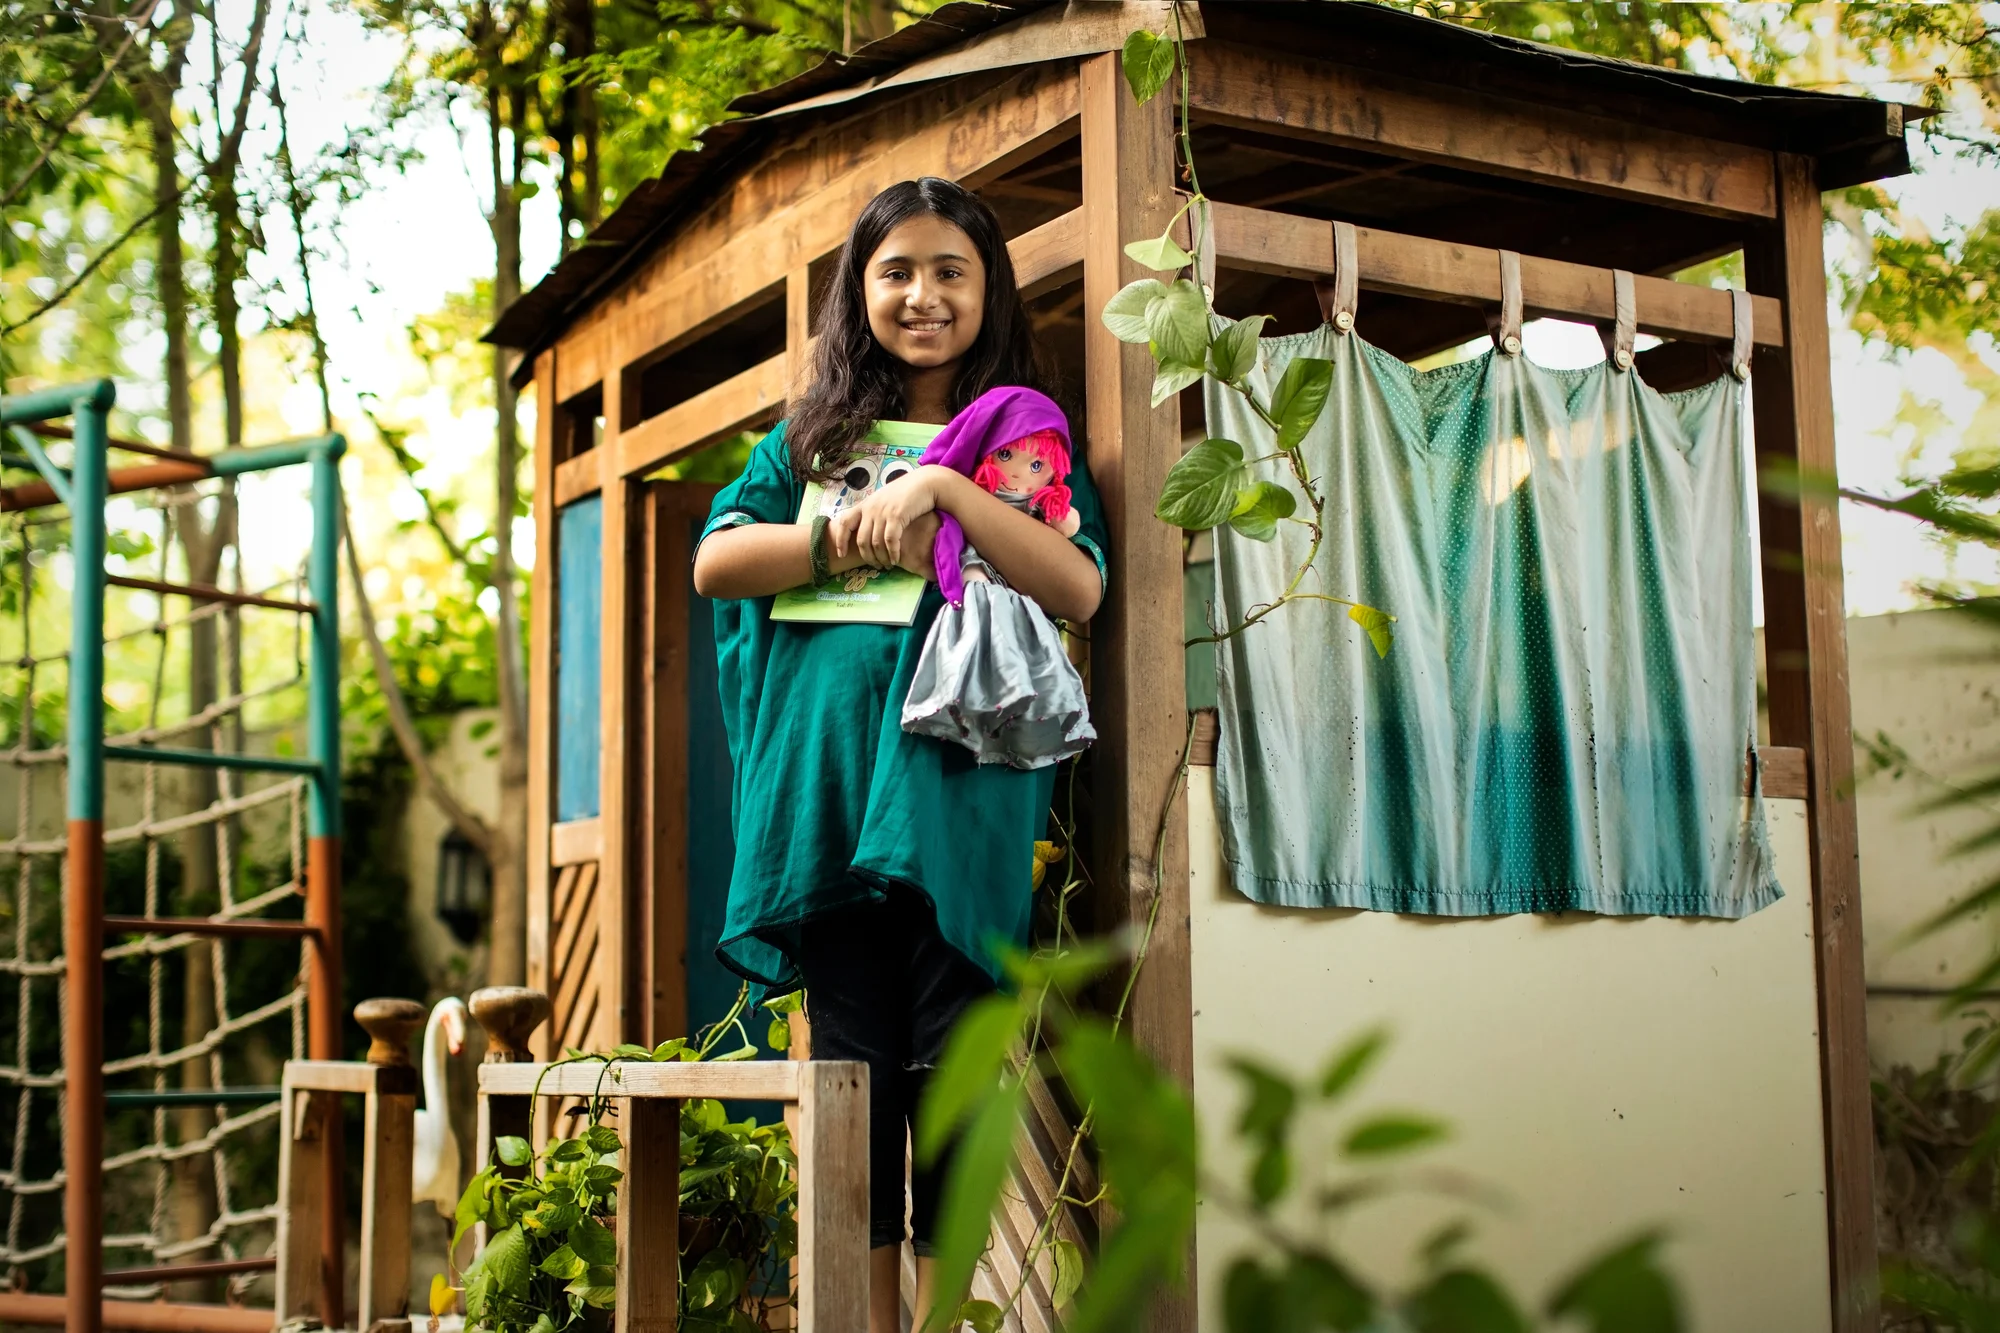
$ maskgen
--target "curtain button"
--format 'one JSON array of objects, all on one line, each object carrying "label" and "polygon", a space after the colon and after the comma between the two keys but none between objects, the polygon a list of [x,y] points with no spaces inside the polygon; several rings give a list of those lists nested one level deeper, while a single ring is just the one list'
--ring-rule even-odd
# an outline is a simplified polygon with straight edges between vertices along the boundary
[{"label": "curtain button", "polygon": [[1522,350],[1522,342],[1519,337],[1511,334],[1503,340],[1502,349],[1509,357],[1520,355]]},{"label": "curtain button", "polygon": [[1332,323],[1337,331],[1344,334],[1350,331],[1354,324],[1354,317],[1351,311],[1342,310],[1335,313]]},{"label": "curtain button", "polygon": [[1615,354],[1614,361],[1620,371],[1629,370],[1633,363],[1633,354],[1628,349],[1618,348]]}]

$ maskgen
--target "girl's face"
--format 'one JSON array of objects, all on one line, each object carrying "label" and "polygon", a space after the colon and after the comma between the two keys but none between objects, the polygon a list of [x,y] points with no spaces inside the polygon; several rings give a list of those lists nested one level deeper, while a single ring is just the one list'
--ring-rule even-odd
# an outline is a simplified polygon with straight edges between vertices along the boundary
[{"label": "girl's face", "polygon": [[1006,479],[1006,489],[1013,494],[1033,494],[1054,480],[1053,471],[1049,464],[1031,449],[1003,447],[989,457]]},{"label": "girl's face", "polygon": [[948,365],[960,359],[976,340],[983,323],[987,271],[967,233],[934,215],[924,214],[903,223],[891,231],[868,260],[863,275],[863,296],[873,336],[887,352],[913,368],[926,369]]}]

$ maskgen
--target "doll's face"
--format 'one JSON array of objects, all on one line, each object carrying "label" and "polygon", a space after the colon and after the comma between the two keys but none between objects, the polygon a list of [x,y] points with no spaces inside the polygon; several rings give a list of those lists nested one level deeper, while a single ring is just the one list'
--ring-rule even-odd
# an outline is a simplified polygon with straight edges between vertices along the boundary
[{"label": "doll's face", "polygon": [[1006,479],[1006,489],[1013,494],[1032,494],[1055,481],[1052,466],[1031,449],[1004,447],[991,454],[990,459]]}]

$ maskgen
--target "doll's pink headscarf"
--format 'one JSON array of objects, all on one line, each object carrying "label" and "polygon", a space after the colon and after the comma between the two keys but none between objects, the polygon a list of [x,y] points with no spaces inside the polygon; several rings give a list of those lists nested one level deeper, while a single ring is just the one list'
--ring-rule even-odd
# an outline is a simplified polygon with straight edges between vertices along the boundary
[{"label": "doll's pink headscarf", "polygon": [[[941,464],[970,477],[987,455],[1000,446],[1047,429],[1060,435],[1066,446],[1071,444],[1067,421],[1059,407],[1047,396],[1029,388],[1012,386],[993,389],[977,398],[949,421],[922,454],[920,464]],[[934,547],[936,571],[940,590],[953,605],[962,605],[965,590],[959,564],[965,545],[963,529],[953,516],[942,512]]]}]

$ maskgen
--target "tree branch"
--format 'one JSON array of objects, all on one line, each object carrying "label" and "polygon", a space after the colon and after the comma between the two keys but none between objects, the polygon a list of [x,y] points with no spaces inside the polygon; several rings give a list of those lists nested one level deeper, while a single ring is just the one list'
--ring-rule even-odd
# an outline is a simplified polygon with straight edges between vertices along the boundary
[{"label": "tree branch", "polygon": [[157,218],[170,207],[178,204],[182,192],[178,192],[170,199],[159,203],[132,223],[126,230],[97,253],[80,272],[47,300],[20,320],[0,327],[0,335],[8,335],[28,326],[61,304],[85,282],[109,257],[115,253],[139,231]]},{"label": "tree branch", "polygon": [[159,0],[137,0],[124,17],[127,31],[123,41],[105,60],[103,67],[91,85],[53,128],[46,143],[36,157],[0,198],[0,210],[4,210],[27,186],[32,179],[47,162],[74,120],[94,102],[150,17]]},{"label": "tree branch", "polygon": [[495,831],[481,816],[464,805],[455,794],[440,782],[419,736],[406,699],[376,627],[374,614],[366,590],[351,527],[343,513],[343,533],[350,579],[354,589],[357,611],[379,688],[383,694],[390,727],[404,758],[411,766],[419,792],[433,802],[457,832],[473,844],[490,865],[495,857]]}]

